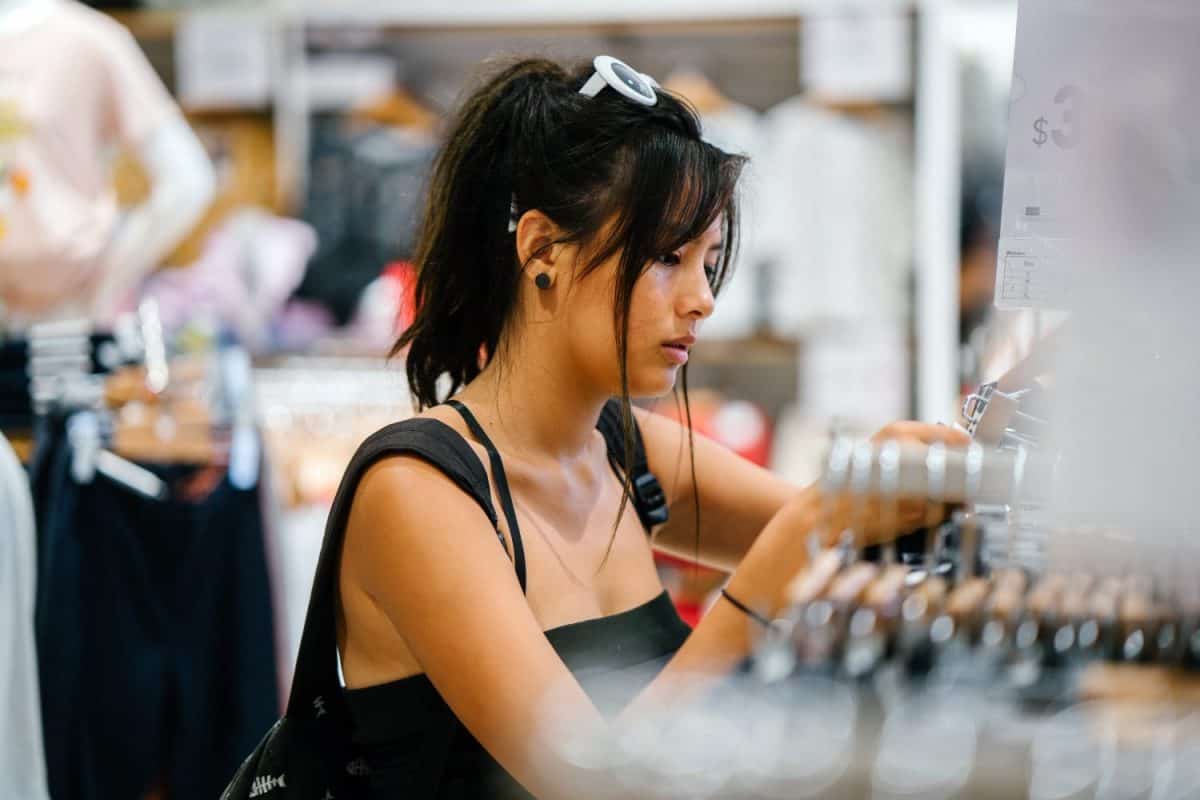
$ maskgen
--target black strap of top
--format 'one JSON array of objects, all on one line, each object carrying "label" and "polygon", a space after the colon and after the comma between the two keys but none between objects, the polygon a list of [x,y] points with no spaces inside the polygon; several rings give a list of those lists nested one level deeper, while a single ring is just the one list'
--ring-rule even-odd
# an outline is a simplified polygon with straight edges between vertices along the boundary
[{"label": "black strap of top", "polygon": [[477,420],[467,407],[457,400],[451,399],[446,403],[460,414],[474,437],[483,445],[488,454],[493,477],[505,516],[513,547],[513,562],[522,591],[526,591],[526,569],[523,545],[508,483],[501,457],[490,439]]},{"label": "black strap of top", "polygon": [[429,418],[412,418],[386,427],[367,438],[354,455],[343,477],[328,517],[324,539],[315,574],[287,710],[287,716],[311,718],[329,713],[340,716],[343,712],[337,667],[336,610],[337,572],[353,497],[362,476],[369,467],[384,457],[407,454],[415,455],[437,467],[480,506],[500,536],[486,472],[476,454],[457,432],[442,422]]},{"label": "black strap of top", "polygon": [[[667,521],[669,513],[665,495],[659,482],[650,470],[640,430],[635,420],[632,425],[633,435],[633,454],[628,463],[632,493],[631,500],[645,529],[649,534],[653,527]],[[616,399],[610,399],[603,408],[597,426],[605,438],[610,462],[619,479],[623,477],[627,464],[621,405]]]}]

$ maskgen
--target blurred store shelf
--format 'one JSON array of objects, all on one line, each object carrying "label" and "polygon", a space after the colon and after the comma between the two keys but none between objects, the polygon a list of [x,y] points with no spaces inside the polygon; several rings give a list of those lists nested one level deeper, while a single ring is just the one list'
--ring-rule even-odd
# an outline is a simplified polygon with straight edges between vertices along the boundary
[{"label": "blurred store shelf", "polygon": [[[153,38],[169,34],[182,16],[191,13],[243,14],[269,18],[281,22],[298,22],[364,24],[402,27],[486,27],[673,22],[791,18],[863,8],[861,3],[854,0],[661,0],[646,2],[637,0],[587,1],[564,3],[559,0],[521,0],[503,3],[481,0],[442,4],[423,3],[412,0],[350,0],[331,4],[322,0],[279,0],[263,3],[189,5],[185,3],[133,11],[115,11],[110,13],[140,37]],[[872,0],[871,10],[915,9],[929,0]]]},{"label": "blurred store shelf", "polygon": [[796,402],[799,390],[801,346],[797,340],[762,335],[741,339],[701,341],[693,348],[689,368],[689,389],[709,389],[727,397],[754,402],[775,420],[786,407]]}]

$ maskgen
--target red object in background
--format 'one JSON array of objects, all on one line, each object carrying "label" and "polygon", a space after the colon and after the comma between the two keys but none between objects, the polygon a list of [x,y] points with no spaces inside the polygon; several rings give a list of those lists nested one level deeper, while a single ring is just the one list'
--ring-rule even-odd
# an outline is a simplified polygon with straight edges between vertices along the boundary
[{"label": "red object in background", "polygon": [[[769,463],[772,434],[770,421],[766,413],[755,404],[740,400],[726,400],[712,392],[693,392],[690,399],[692,428],[694,432],[721,443],[745,459],[764,467]],[[657,404],[653,410],[684,425],[686,421],[682,407],[677,407],[673,401],[664,401]]]},{"label": "red object in background", "polygon": [[[770,457],[771,425],[766,413],[756,405],[745,401],[726,401],[716,393],[700,391],[690,394],[691,423],[695,433],[721,443],[742,457],[761,466],[767,466]],[[655,557],[679,614],[693,628],[703,615],[709,595],[724,582],[725,576],[720,572],[656,551]],[[683,408],[668,400],[656,405],[653,410],[684,425],[686,420]]]},{"label": "red object in background", "polygon": [[703,615],[703,604],[692,600],[679,600],[675,602],[676,609],[682,619],[689,627],[694,628],[698,625]]},{"label": "red object in background", "polygon": [[399,287],[401,300],[397,309],[396,330],[402,332],[412,325],[415,318],[416,306],[416,272],[415,265],[408,261],[397,261],[387,265],[382,273],[384,277],[397,283]]}]

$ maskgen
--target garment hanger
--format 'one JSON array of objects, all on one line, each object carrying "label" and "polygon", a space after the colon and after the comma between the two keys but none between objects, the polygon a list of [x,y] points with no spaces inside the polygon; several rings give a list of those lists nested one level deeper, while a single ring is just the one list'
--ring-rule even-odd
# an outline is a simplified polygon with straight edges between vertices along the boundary
[{"label": "garment hanger", "polygon": [[397,84],[388,93],[372,99],[353,109],[349,116],[352,123],[382,126],[430,133],[434,132],[441,116],[428,107],[406,88]]},{"label": "garment hanger", "polygon": [[705,74],[695,67],[684,67],[672,71],[662,84],[664,88],[686,100],[702,115],[717,114],[730,108],[733,104]]},{"label": "garment hanger", "polygon": [[225,450],[214,435],[214,428],[207,410],[188,404],[179,406],[131,404],[120,410],[113,422],[112,447],[114,452],[129,460],[150,463],[208,465],[223,461]]},{"label": "garment hanger", "polygon": [[888,119],[891,112],[886,105],[873,101],[852,101],[823,97],[817,94],[809,94],[806,99],[813,105],[833,113],[852,118],[865,123],[870,123]]}]

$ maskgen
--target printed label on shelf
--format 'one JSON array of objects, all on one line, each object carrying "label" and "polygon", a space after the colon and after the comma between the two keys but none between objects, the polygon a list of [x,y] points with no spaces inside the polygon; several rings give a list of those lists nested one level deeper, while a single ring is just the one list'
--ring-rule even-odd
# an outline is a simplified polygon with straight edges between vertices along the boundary
[{"label": "printed label on shelf", "polygon": [[178,92],[181,104],[188,109],[219,108],[250,108],[266,106],[271,102],[273,88],[271,64],[272,24],[261,14],[233,11],[191,11],[183,16],[176,31],[175,45]]}]

